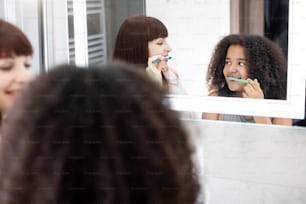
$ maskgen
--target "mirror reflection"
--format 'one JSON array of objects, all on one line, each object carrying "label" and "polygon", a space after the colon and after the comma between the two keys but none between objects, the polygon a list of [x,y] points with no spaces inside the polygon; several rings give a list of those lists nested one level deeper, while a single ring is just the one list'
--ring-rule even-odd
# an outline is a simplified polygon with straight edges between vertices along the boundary
[{"label": "mirror reflection", "polygon": [[[172,63],[176,66],[181,69],[183,80],[190,94],[203,94],[207,93],[207,87],[204,86],[206,70],[213,51],[219,40],[226,35],[232,33],[256,34],[268,37],[278,44],[282,49],[286,56],[288,48],[288,22],[289,0],[275,1],[268,0],[250,1],[189,1],[191,2],[170,0],[163,4],[163,8],[159,8],[160,1],[153,1],[147,0],[147,14],[161,18],[169,28],[169,41],[173,47],[172,53],[175,57]],[[166,10],[170,10],[174,13],[168,16]],[[182,8],[190,12],[180,12]],[[185,60],[187,55],[189,60]]]},{"label": "mirror reflection", "polygon": [[[298,0],[282,1],[258,1],[247,4],[240,4],[244,1],[216,0],[195,0],[191,1],[181,0],[136,0],[132,2],[127,2],[123,0],[85,0],[77,1],[69,0],[65,1],[55,0],[51,1],[43,0],[20,1],[0,0],[1,8],[0,13],[2,17],[20,26],[29,36],[36,51],[34,55],[34,64],[38,72],[47,70],[54,65],[65,62],[75,63],[79,65],[100,64],[110,61],[116,34],[120,25],[127,16],[133,14],[145,14],[159,18],[167,26],[169,33],[168,41],[172,48],[170,65],[177,69],[182,83],[189,95],[170,96],[174,109],[202,112],[208,111],[213,112],[235,113],[279,117],[302,118],[304,111],[305,68],[301,51],[306,49],[302,38],[304,32],[299,24],[305,16],[302,8],[306,8],[305,2]],[[207,97],[208,91],[205,83],[206,71],[213,48],[222,37],[228,34],[239,32],[252,32],[258,34],[263,33],[279,44],[287,55],[288,59],[287,86],[287,100],[259,100],[229,99],[222,97]],[[262,23],[257,27],[259,17]],[[77,15],[83,12],[87,15]],[[274,14],[281,10],[281,14]],[[274,8],[276,2],[278,7]],[[249,13],[248,17],[243,16]]]},{"label": "mirror reflection", "polygon": [[[186,1],[167,1],[161,9],[157,6],[161,4],[161,1],[153,1],[147,0],[147,7],[148,14],[156,16],[163,20],[169,27],[169,42],[174,35],[173,43],[173,56],[175,56],[175,52],[184,53],[181,57],[174,57],[172,62],[177,61],[176,65],[181,69],[183,84],[187,86],[189,92],[193,97],[192,101],[185,98],[174,100],[177,109],[186,109],[179,103],[192,104],[188,107],[196,107],[205,111],[228,113],[229,114],[252,115],[252,114],[277,117],[303,117],[304,92],[305,76],[303,66],[300,66],[300,70],[294,69],[299,56],[293,57],[292,54],[297,50],[303,49],[304,45],[299,44],[298,38],[292,36],[301,32],[298,27],[288,23],[296,20],[301,18],[302,13],[295,13],[299,10],[294,1],[232,1],[193,1],[186,3]],[[208,94],[207,85],[205,81],[206,70],[214,48],[219,40],[231,33],[244,33],[261,35],[269,38],[280,47],[288,60],[287,87],[286,85],[287,97],[286,101],[274,100],[264,101],[253,101],[241,99],[219,99],[215,98],[209,99],[201,96]],[[300,91],[300,99],[296,101],[292,101],[293,97],[296,98],[295,89]],[[166,14],[166,10],[171,10],[174,14],[170,16]],[[299,80],[302,86],[295,84],[295,80]],[[196,47],[195,52],[190,52],[191,47]],[[260,111],[264,103],[265,111]],[[184,9],[191,12],[178,12]],[[288,32],[289,28],[291,36],[288,39]],[[185,42],[185,47],[179,47]],[[289,19],[289,8],[291,10]],[[203,104],[207,104],[206,109]],[[224,102],[229,100],[231,103]],[[295,109],[300,106],[299,110]],[[189,108],[194,110],[197,108]],[[293,103],[296,103],[294,108]],[[207,108],[209,106],[214,108]]]}]

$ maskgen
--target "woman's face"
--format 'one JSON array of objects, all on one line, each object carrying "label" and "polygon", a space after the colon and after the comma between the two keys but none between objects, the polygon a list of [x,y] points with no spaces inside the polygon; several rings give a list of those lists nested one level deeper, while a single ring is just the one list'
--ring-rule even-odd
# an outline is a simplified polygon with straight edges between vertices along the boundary
[{"label": "woman's face", "polygon": [[12,104],[15,98],[22,88],[30,82],[33,78],[33,74],[31,68],[31,56],[16,56],[14,55],[11,57],[0,58],[0,111],[2,112],[8,109]]},{"label": "woman's face", "polygon": [[227,83],[230,90],[236,92],[242,92],[245,85],[241,83],[235,81],[229,80],[228,76],[229,77],[234,77],[240,79],[247,79],[248,77],[248,63],[246,59],[244,47],[243,47],[239,45],[232,45],[228,48],[224,66],[223,73]]},{"label": "woman's face", "polygon": [[171,52],[172,49],[171,48],[167,42],[166,38],[158,38],[148,42],[148,51],[149,57],[155,56],[157,55],[161,55],[165,57],[168,56],[169,52]]}]

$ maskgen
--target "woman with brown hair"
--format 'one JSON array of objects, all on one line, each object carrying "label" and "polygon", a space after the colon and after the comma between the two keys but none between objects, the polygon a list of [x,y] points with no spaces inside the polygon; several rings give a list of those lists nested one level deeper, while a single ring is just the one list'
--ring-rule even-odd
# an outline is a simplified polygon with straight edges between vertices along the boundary
[{"label": "woman with brown hair", "polygon": [[33,49],[31,43],[27,37],[19,28],[12,24],[4,20],[0,19],[0,125],[5,119],[7,110],[11,106],[19,92],[23,89],[25,85],[32,80],[33,76],[31,65],[31,61],[33,53]]},{"label": "woman with brown hair", "polygon": [[127,17],[121,25],[117,34],[114,48],[113,57],[114,60],[120,60],[137,65],[141,69],[146,70],[147,73],[161,85],[170,88],[171,93],[181,93],[185,94],[186,92],[180,83],[178,74],[176,70],[168,66],[167,62],[172,58],[168,55],[172,50],[167,41],[168,31],[165,25],[158,19],[153,17],[141,15],[133,15]]}]

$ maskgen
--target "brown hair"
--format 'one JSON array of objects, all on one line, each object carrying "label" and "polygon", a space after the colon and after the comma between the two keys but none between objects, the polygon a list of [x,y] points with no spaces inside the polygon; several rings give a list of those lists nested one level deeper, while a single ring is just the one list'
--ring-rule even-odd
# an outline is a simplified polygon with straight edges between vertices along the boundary
[{"label": "brown hair", "polygon": [[148,53],[148,42],[161,37],[163,38],[168,36],[168,32],[166,27],[161,21],[156,18],[147,16],[139,15],[134,15],[126,18],[120,27],[118,32],[116,38],[113,55],[113,59],[122,60],[131,63],[136,64],[140,67],[144,69],[147,67]]},{"label": "brown hair", "polygon": [[195,203],[199,191],[199,187],[191,157],[193,152],[186,132],[176,112],[169,109],[164,97],[165,92],[143,72],[123,65],[108,65],[86,69],[70,65],[66,65],[52,70],[48,74],[41,76],[31,83],[22,101],[18,101],[10,112],[7,124],[4,128],[0,157],[0,188],[1,192],[0,203],[12,204],[33,203],[44,203],[48,204],[63,203],[103,203],[107,204],[116,203]]},{"label": "brown hair", "polygon": [[18,56],[22,55],[29,56],[33,55],[33,49],[31,44],[29,40],[25,34],[16,26],[8,22],[1,19],[0,20],[0,58],[3,57],[8,57],[13,55],[13,54]]}]

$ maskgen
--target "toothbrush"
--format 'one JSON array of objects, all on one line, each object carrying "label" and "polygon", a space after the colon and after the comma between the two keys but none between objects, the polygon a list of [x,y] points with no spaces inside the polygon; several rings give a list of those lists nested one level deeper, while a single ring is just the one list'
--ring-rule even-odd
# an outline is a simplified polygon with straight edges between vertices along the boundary
[{"label": "toothbrush", "polygon": [[[151,62],[154,64],[155,64],[161,61],[160,59],[156,59]],[[171,59],[173,57],[169,56],[164,59],[167,61]]]},{"label": "toothbrush", "polygon": [[[248,80],[240,79],[233,77],[228,77],[229,80],[234,81],[245,84],[249,84],[249,81]],[[259,85],[260,85],[258,81],[257,83]]]}]

